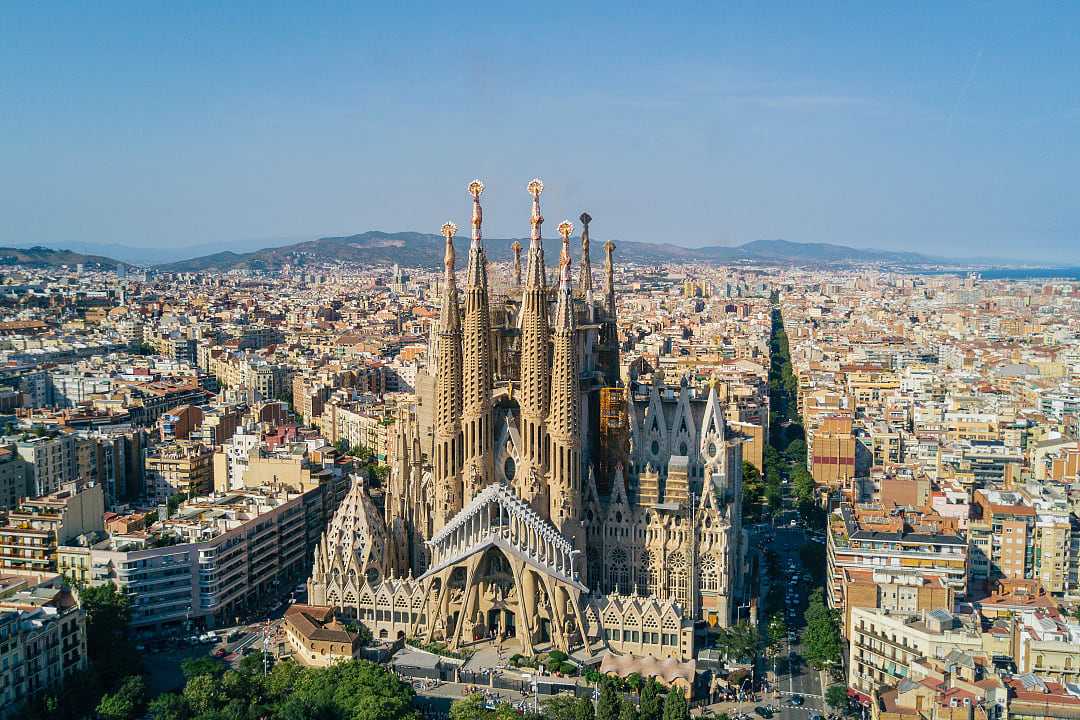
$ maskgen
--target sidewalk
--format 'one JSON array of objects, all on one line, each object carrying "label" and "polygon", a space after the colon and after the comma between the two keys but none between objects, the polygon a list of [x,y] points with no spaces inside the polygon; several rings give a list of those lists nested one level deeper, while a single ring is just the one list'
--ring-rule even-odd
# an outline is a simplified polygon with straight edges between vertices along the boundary
[{"label": "sidewalk", "polygon": [[707,712],[713,715],[718,715],[722,713],[726,713],[730,715],[737,712],[753,715],[753,708],[763,705],[776,704],[775,702],[769,701],[763,701],[761,702],[722,702],[696,708],[691,711],[691,716],[700,716]]}]

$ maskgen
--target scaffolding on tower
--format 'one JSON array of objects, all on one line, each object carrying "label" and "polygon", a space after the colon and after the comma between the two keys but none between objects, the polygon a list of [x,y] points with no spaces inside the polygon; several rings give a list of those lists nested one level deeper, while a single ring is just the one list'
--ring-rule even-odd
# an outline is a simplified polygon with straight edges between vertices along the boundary
[{"label": "scaffolding on tower", "polygon": [[624,482],[625,478],[625,468],[629,451],[629,431],[627,413],[627,402],[626,389],[622,387],[605,387],[600,389],[600,406],[599,435],[600,451],[599,456],[598,491],[602,494],[609,494],[612,488],[611,484],[615,471],[620,465],[624,467]]}]

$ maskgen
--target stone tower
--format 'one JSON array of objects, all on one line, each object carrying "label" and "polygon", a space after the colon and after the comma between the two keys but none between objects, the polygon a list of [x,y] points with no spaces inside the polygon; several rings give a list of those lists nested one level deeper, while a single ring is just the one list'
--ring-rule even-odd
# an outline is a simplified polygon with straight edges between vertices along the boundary
[{"label": "stone tower", "polygon": [[444,263],[445,272],[444,291],[440,312],[437,354],[438,358],[435,383],[434,485],[436,496],[433,517],[434,529],[439,529],[463,507],[461,467],[462,462],[461,431],[462,405],[462,338],[455,273],[455,253],[453,237],[457,229],[454,224],[448,222],[441,228],[446,241]]},{"label": "stone tower", "polygon": [[605,316],[601,330],[601,359],[605,369],[605,384],[610,387],[618,386],[620,377],[617,319],[616,312],[616,302],[614,286],[614,269],[613,254],[616,247],[615,243],[610,240],[604,243],[605,259]]},{"label": "stone tower", "polygon": [[585,302],[585,308],[591,322],[594,314],[593,297],[593,287],[591,266],[590,249],[589,224],[592,218],[586,211],[579,216],[583,226],[581,236],[581,245],[582,249],[581,264],[579,272],[578,289],[580,295]]},{"label": "stone tower", "polygon": [[528,183],[528,190],[532,198],[531,235],[520,317],[521,340],[520,401],[521,468],[515,480],[521,498],[532,505],[535,511],[546,519],[549,511],[546,489],[543,482],[546,469],[546,422],[549,410],[549,354],[550,331],[547,308],[547,293],[544,255],[541,239],[541,227],[543,220],[540,210],[540,196],[544,184],[537,178]]},{"label": "stone tower", "polygon": [[558,226],[563,245],[560,260],[560,275],[553,336],[553,350],[551,375],[550,410],[548,426],[550,448],[548,482],[550,521],[579,550],[584,550],[584,537],[581,519],[581,445],[580,394],[576,339],[576,325],[572,293],[571,262],[569,248],[569,236],[572,231],[572,223],[565,221]]},{"label": "stone tower", "polygon": [[520,290],[522,279],[521,254],[522,246],[520,242],[515,240],[511,247],[514,256],[513,267],[513,287]]},{"label": "stone tower", "polygon": [[488,287],[487,258],[481,241],[482,210],[479,197],[485,187],[478,179],[469,184],[469,192],[472,198],[472,237],[467,264],[462,341],[463,385],[461,428],[463,445],[462,479],[463,483],[463,504],[467,504],[477,492],[490,482],[492,475],[492,446],[494,433],[492,425],[492,347]]}]

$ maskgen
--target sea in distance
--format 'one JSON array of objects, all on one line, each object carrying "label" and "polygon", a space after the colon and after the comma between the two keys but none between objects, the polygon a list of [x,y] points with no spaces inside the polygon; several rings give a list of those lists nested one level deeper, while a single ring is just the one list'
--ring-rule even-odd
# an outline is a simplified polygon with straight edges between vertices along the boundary
[{"label": "sea in distance", "polygon": [[1011,268],[1007,267],[990,267],[992,268],[950,269],[925,270],[917,274],[931,274],[936,275],[951,274],[964,276],[970,272],[976,272],[982,278],[988,280],[1000,279],[1011,280],[1033,280],[1044,279],[1067,280],[1073,281],[1080,280],[1080,267]]}]

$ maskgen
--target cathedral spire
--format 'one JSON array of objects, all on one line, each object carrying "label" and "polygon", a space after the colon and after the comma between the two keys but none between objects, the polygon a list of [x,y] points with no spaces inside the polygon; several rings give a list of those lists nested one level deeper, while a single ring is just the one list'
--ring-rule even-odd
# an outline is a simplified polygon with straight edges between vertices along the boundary
[{"label": "cathedral spire", "polygon": [[548,422],[550,448],[548,487],[551,522],[579,549],[584,549],[584,535],[581,523],[581,440],[579,371],[577,357],[577,343],[572,291],[571,259],[569,249],[569,237],[574,228],[569,221],[563,221],[558,228],[563,241],[560,262],[560,278],[553,336],[553,351],[551,373],[550,411]]},{"label": "cathedral spire", "polygon": [[567,329],[573,330],[574,324],[571,271],[571,258],[569,248],[569,235],[572,231],[573,227],[569,221],[564,221],[558,226],[558,230],[562,236],[562,246],[560,254],[559,275],[560,280],[558,291],[554,331],[558,333]]},{"label": "cathedral spire", "polygon": [[445,276],[436,352],[438,360],[436,365],[434,466],[435,500],[434,524],[437,529],[447,522],[462,506],[459,447],[462,409],[462,362],[461,327],[458,309],[458,293],[454,274],[455,252],[453,239],[458,227],[449,221],[441,229],[446,241],[444,259]]},{"label": "cathedral spire", "polygon": [[605,257],[605,290],[607,310],[610,317],[614,322],[615,316],[615,302],[614,279],[613,253],[617,246],[613,241],[609,240],[604,243]]},{"label": "cathedral spire", "polygon": [[549,380],[550,376],[549,352],[550,332],[543,247],[541,241],[541,225],[543,220],[540,210],[540,196],[544,184],[537,178],[528,183],[528,191],[532,198],[531,235],[520,315],[521,339],[520,396],[522,452],[520,469],[516,478],[520,495],[542,516],[547,517],[549,508],[545,488],[536,479],[542,477],[546,469],[546,422],[548,415],[550,392]]},{"label": "cathedral spire", "polygon": [[514,256],[513,267],[513,284],[515,288],[520,288],[522,279],[521,254],[522,246],[520,242],[515,240],[511,247]]},{"label": "cathedral spire", "polygon": [[460,319],[457,306],[458,300],[455,271],[456,254],[453,239],[458,227],[452,222],[447,222],[442,227],[442,233],[445,238],[444,263],[444,279],[443,296],[440,311],[439,329],[440,335],[452,332],[460,334]]},{"label": "cathedral spire", "polygon": [[493,456],[492,449],[493,436],[491,403],[492,393],[491,327],[488,294],[487,258],[482,243],[482,210],[479,199],[484,187],[482,182],[475,180],[467,187],[472,199],[472,235],[467,270],[462,337],[463,383],[463,503],[467,504],[476,493],[491,480]]},{"label": "cathedral spire", "polygon": [[543,249],[541,239],[541,228],[543,220],[540,210],[540,195],[543,190],[543,182],[537,178],[530,181],[527,187],[528,191],[532,197],[531,232],[531,238],[527,261],[527,275],[526,282],[529,287],[540,287],[546,289],[546,278]]},{"label": "cathedral spire", "polygon": [[466,280],[467,288],[482,285],[486,288],[486,258],[482,242],[482,208],[480,202],[480,196],[484,189],[483,183],[479,180],[473,180],[468,187],[468,191],[472,199],[472,212],[471,225],[472,229],[467,276]]},{"label": "cathedral spire", "polygon": [[605,259],[605,301],[604,305],[605,315],[601,328],[601,347],[600,358],[605,378],[605,382],[609,387],[618,385],[620,377],[617,319],[616,314],[616,300],[614,286],[614,271],[613,254],[616,247],[614,242],[610,240],[604,243]]},{"label": "cathedral spire", "polygon": [[592,312],[593,292],[593,287],[591,266],[589,224],[592,218],[587,212],[583,212],[579,218],[582,223],[581,242],[582,249],[581,262],[579,273],[579,291],[586,303],[588,311]]}]

